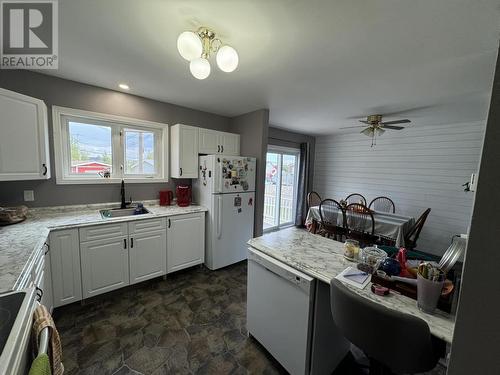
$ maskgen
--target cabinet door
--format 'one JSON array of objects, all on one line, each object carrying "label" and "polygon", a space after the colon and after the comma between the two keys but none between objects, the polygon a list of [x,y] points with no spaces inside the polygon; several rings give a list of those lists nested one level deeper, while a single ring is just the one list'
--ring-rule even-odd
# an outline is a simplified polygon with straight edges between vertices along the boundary
[{"label": "cabinet door", "polygon": [[167,219],[167,273],[173,272],[179,270],[195,265],[204,263],[205,243],[204,239],[205,227],[205,213],[197,213],[175,216]]},{"label": "cabinet door", "polygon": [[176,178],[198,178],[198,133],[199,129],[195,127],[180,124],[176,124],[171,129],[171,177]]},{"label": "cabinet door", "polygon": [[166,256],[167,252],[166,241],[166,229],[146,233],[130,234],[129,262],[130,266],[130,284],[136,283],[153,278],[161,276],[166,274]]},{"label": "cabinet door", "polygon": [[81,300],[82,296],[81,271],[80,262],[80,253],[77,229],[70,229],[51,232],[50,237],[50,257],[53,300],[54,307],[60,306]]},{"label": "cabinet door", "polygon": [[124,236],[115,238],[80,243],[82,270],[83,297],[86,298],[103,293],[129,285],[129,265],[128,242],[128,237]]},{"label": "cabinet door", "polygon": [[[50,249],[48,246],[45,250],[44,261],[44,273],[43,284],[42,291],[43,289],[42,304],[48,308],[49,312],[52,312],[54,305],[53,299],[52,282],[52,278],[50,258]],[[80,289],[81,291],[81,286]]]},{"label": "cabinet door", "polygon": [[0,88],[0,181],[50,179],[50,169],[48,139],[47,112],[45,103],[38,99]]},{"label": "cabinet door", "polygon": [[221,132],[220,133],[221,154],[227,155],[240,156],[240,135],[231,133]]},{"label": "cabinet door", "polygon": [[200,128],[199,131],[199,154],[215,154],[219,153],[221,149],[219,141],[220,139],[219,132],[213,130]]}]

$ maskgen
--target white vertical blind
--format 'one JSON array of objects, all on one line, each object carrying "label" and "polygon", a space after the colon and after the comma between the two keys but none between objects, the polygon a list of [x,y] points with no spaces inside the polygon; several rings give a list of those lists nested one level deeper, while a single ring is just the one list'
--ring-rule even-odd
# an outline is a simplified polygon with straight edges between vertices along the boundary
[{"label": "white vertical blind", "polygon": [[462,184],[469,180],[471,173],[477,172],[485,127],[484,121],[480,122],[427,126],[418,126],[411,124],[403,131],[388,131],[381,137],[377,139],[377,145],[372,148],[370,138],[358,133],[342,134],[316,138],[314,189],[324,198],[341,199],[351,193],[357,192],[366,196],[368,204],[375,196],[385,195],[394,200],[397,213],[417,217],[428,207],[432,208],[417,245],[419,250],[441,255],[449,245],[452,234],[467,233],[469,224],[474,195],[463,191]]}]

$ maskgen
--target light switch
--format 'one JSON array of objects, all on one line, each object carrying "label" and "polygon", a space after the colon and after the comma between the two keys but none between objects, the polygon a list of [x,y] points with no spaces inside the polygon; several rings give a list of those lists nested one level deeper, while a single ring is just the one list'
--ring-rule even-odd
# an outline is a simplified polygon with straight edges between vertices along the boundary
[{"label": "light switch", "polygon": [[34,201],[34,191],[32,190],[24,190],[24,201]]}]

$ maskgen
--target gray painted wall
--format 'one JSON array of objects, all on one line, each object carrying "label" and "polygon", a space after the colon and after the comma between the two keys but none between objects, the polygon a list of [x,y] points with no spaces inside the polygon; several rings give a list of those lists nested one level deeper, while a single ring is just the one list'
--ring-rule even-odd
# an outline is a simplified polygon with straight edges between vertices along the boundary
[{"label": "gray painted wall", "polygon": [[308,186],[307,190],[311,192],[313,185],[314,170],[315,160],[315,137],[295,132],[292,132],[274,127],[270,126],[268,136],[268,145],[272,145],[284,147],[300,148],[300,144],[305,142],[309,144],[310,151],[308,181]]},{"label": "gray painted wall", "polygon": [[265,181],[265,161],[267,149],[269,122],[269,110],[265,109],[261,109],[231,119],[231,131],[241,135],[241,143],[240,147],[241,155],[255,157],[257,158],[257,173],[255,205],[254,232],[254,236],[258,236],[262,235],[263,227],[263,217]]},{"label": "gray painted wall", "polygon": [[[55,77],[27,71],[8,71],[2,70],[0,74],[0,87],[18,92],[44,100],[48,108],[52,176],[50,180],[34,181],[0,182],[0,205],[14,205],[23,203],[32,206],[43,206],[111,202],[118,202],[120,188],[118,184],[103,185],[55,185],[54,155],[52,133],[51,106],[56,105],[110,114],[126,116],[169,124],[181,123],[224,131],[230,131],[230,119],[222,116],[157,101]],[[136,200],[156,199],[160,190],[174,187],[175,181],[171,179],[168,184],[162,183],[128,184],[126,193]],[[35,202],[23,202],[23,190],[35,190]]]},{"label": "gray painted wall", "polygon": [[316,158],[314,180],[314,188],[323,197],[342,199],[350,193],[359,192],[367,198],[368,202],[376,196],[386,195],[394,200],[397,212],[417,218],[428,206],[432,209],[418,242],[418,249],[440,255],[446,250],[453,234],[467,233],[474,194],[464,192],[461,185],[470,179],[470,174],[477,171],[485,126],[484,122],[470,123],[428,126],[423,127],[413,122],[407,129],[400,131],[389,131],[377,140],[377,145],[370,149],[370,139],[362,134],[355,133],[316,138]]},{"label": "gray painted wall", "polygon": [[475,199],[460,295],[448,374],[456,375],[483,374],[500,374],[500,358],[499,354],[500,342],[500,284],[498,280],[500,260],[499,242],[500,226],[500,160],[500,60],[497,60],[495,79],[481,160],[480,171]]}]

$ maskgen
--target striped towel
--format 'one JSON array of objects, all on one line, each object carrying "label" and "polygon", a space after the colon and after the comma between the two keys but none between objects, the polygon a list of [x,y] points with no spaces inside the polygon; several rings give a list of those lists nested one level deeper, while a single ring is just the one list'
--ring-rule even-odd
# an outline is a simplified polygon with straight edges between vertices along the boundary
[{"label": "striped towel", "polygon": [[62,348],[59,334],[56,328],[52,317],[44,305],[40,305],[35,309],[34,316],[33,333],[34,343],[33,348],[35,349],[35,353],[38,354],[38,348],[39,336],[41,332],[45,327],[49,327],[50,333],[50,340],[48,348],[48,354],[50,361],[51,370],[53,375],[62,375],[64,370],[62,363]]}]

